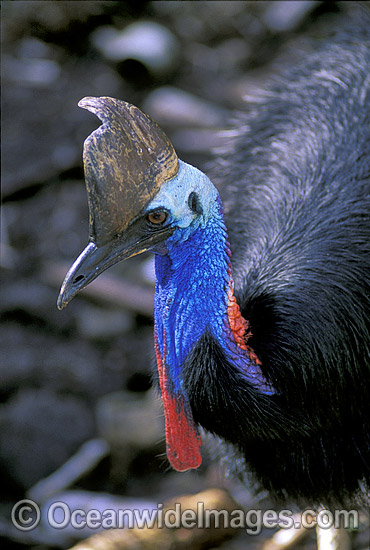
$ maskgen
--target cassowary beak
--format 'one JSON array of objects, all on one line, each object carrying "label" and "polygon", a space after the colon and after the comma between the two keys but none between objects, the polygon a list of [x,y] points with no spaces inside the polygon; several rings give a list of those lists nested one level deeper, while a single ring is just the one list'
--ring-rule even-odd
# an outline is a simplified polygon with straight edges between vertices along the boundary
[{"label": "cassowary beak", "polygon": [[174,229],[168,226],[149,234],[143,230],[144,220],[140,215],[159,190],[162,184],[175,176],[178,171],[178,158],[171,143],[158,125],[136,107],[128,103],[108,97],[95,98],[89,97],[79,101],[79,106],[93,112],[102,120],[103,124],[85,140],[83,157],[89,208],[90,242],[71,267],[62,285],[57,304],[59,309],[65,307],[74,296],[101,273],[117,262],[145,252],[166,239],[173,233]]},{"label": "cassowary beak", "polygon": [[60,310],[64,308],[80,290],[84,288],[104,271],[118,262],[140,254],[152,249],[156,245],[167,239],[175,230],[171,227],[165,228],[146,238],[138,238],[135,222],[132,227],[127,228],[123,234],[103,245],[97,246],[94,242],[90,242],[73,264],[66,276],[61,287],[57,302],[57,306]]}]

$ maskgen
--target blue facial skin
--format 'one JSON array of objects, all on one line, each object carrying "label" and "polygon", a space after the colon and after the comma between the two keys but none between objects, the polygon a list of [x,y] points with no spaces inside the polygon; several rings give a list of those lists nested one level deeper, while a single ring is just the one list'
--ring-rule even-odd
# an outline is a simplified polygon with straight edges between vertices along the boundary
[{"label": "blue facial skin", "polygon": [[[239,366],[241,372],[251,384],[264,394],[270,395],[275,392],[264,379],[258,365],[252,362],[248,354],[237,346],[228,323],[227,311],[230,282],[230,254],[220,197],[212,182],[199,170],[179,160],[180,167],[176,177],[162,185],[160,191],[149,205],[147,211],[160,208],[168,212],[167,224],[177,228],[173,235],[166,240],[167,254],[157,253],[155,260],[156,275],[155,310],[155,323],[161,357],[165,348],[165,361],[168,374],[175,391],[181,391],[181,366],[194,345],[206,331],[213,335],[218,341],[231,361]],[[197,193],[198,211],[194,212],[189,205],[189,197],[192,193]]]}]

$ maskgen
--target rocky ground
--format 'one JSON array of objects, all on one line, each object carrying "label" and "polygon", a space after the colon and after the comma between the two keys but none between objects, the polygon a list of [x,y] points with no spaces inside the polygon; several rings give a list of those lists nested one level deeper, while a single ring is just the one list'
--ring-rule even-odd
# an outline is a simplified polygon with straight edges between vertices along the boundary
[{"label": "rocky ground", "polygon": [[[3,110],[1,270],[0,459],[1,469],[0,534],[5,548],[31,547],[39,549],[67,547],[77,536],[12,531],[8,522],[12,505],[19,499],[37,494],[42,500],[51,495],[34,485],[57,470],[87,442],[91,442],[81,470],[69,483],[65,477],[57,488],[130,498],[136,503],[161,502],[187,492],[192,493],[214,486],[227,487],[241,503],[258,509],[258,502],[230,481],[223,481],[222,475],[207,457],[200,471],[181,474],[170,471],[166,462],[160,402],[151,390],[153,273],[152,259],[143,257],[114,267],[60,313],[56,308],[57,291],[69,266],[88,241],[87,205],[82,166],[82,141],[99,123],[91,114],[77,107],[78,100],[87,95],[110,95],[138,105],[162,125],[182,159],[204,169],[212,154],[212,150],[224,141],[218,130],[228,126],[231,112],[243,108],[245,97],[253,93],[283,63],[292,63],[309,45],[308,34],[325,35],[350,8],[350,2],[153,2],[79,1],[2,2],[2,106]],[[259,549],[271,532],[265,529],[259,537],[249,536],[243,532],[222,547],[229,550],[243,548]],[[354,536],[356,548],[365,549],[362,531]],[[312,548],[312,535],[300,548]]]}]

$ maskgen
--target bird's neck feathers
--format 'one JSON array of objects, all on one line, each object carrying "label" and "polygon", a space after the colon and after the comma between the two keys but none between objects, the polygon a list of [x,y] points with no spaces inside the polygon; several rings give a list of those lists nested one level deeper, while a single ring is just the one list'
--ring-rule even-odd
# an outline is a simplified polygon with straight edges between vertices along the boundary
[{"label": "bird's neck feathers", "polygon": [[221,201],[217,198],[214,205],[214,212],[205,225],[197,228],[185,240],[179,239],[179,229],[174,241],[170,237],[168,244],[168,254],[156,257],[156,274],[157,278],[155,312],[156,329],[161,352],[163,352],[164,339],[160,335],[165,333],[166,341],[166,350],[170,372],[176,387],[181,381],[181,366],[196,342],[207,332],[216,338],[227,354],[241,354],[247,363],[253,361],[258,365],[259,361],[247,345],[249,333],[249,324],[242,316],[234,295],[230,249],[223,217]]},{"label": "bird's neck feathers", "polygon": [[230,251],[220,198],[217,194],[205,221],[192,230],[188,228],[178,229],[167,242],[168,254],[156,256],[155,339],[159,378],[164,405],[166,424],[167,454],[173,467],[181,471],[198,467],[201,462],[200,448],[201,442],[184,387],[182,376],[182,367],[189,354],[206,333],[219,342],[227,359],[235,365],[247,381],[263,393],[270,395],[273,391],[266,382],[261,372],[259,360],[246,343],[250,335],[249,324],[242,316],[234,294]]}]

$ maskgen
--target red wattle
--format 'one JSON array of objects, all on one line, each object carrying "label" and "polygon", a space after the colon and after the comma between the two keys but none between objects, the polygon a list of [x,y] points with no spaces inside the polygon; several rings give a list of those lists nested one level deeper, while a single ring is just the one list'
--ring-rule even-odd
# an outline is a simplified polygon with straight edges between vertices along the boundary
[{"label": "red wattle", "polygon": [[182,395],[172,396],[168,390],[166,365],[164,360],[165,354],[165,334],[164,341],[163,358],[160,352],[156,331],[155,333],[155,347],[160,386],[164,408],[166,439],[167,454],[169,461],[174,469],[178,471],[184,471],[198,468],[202,461],[200,450],[202,443],[198,430],[193,419],[189,404],[187,403]]}]

